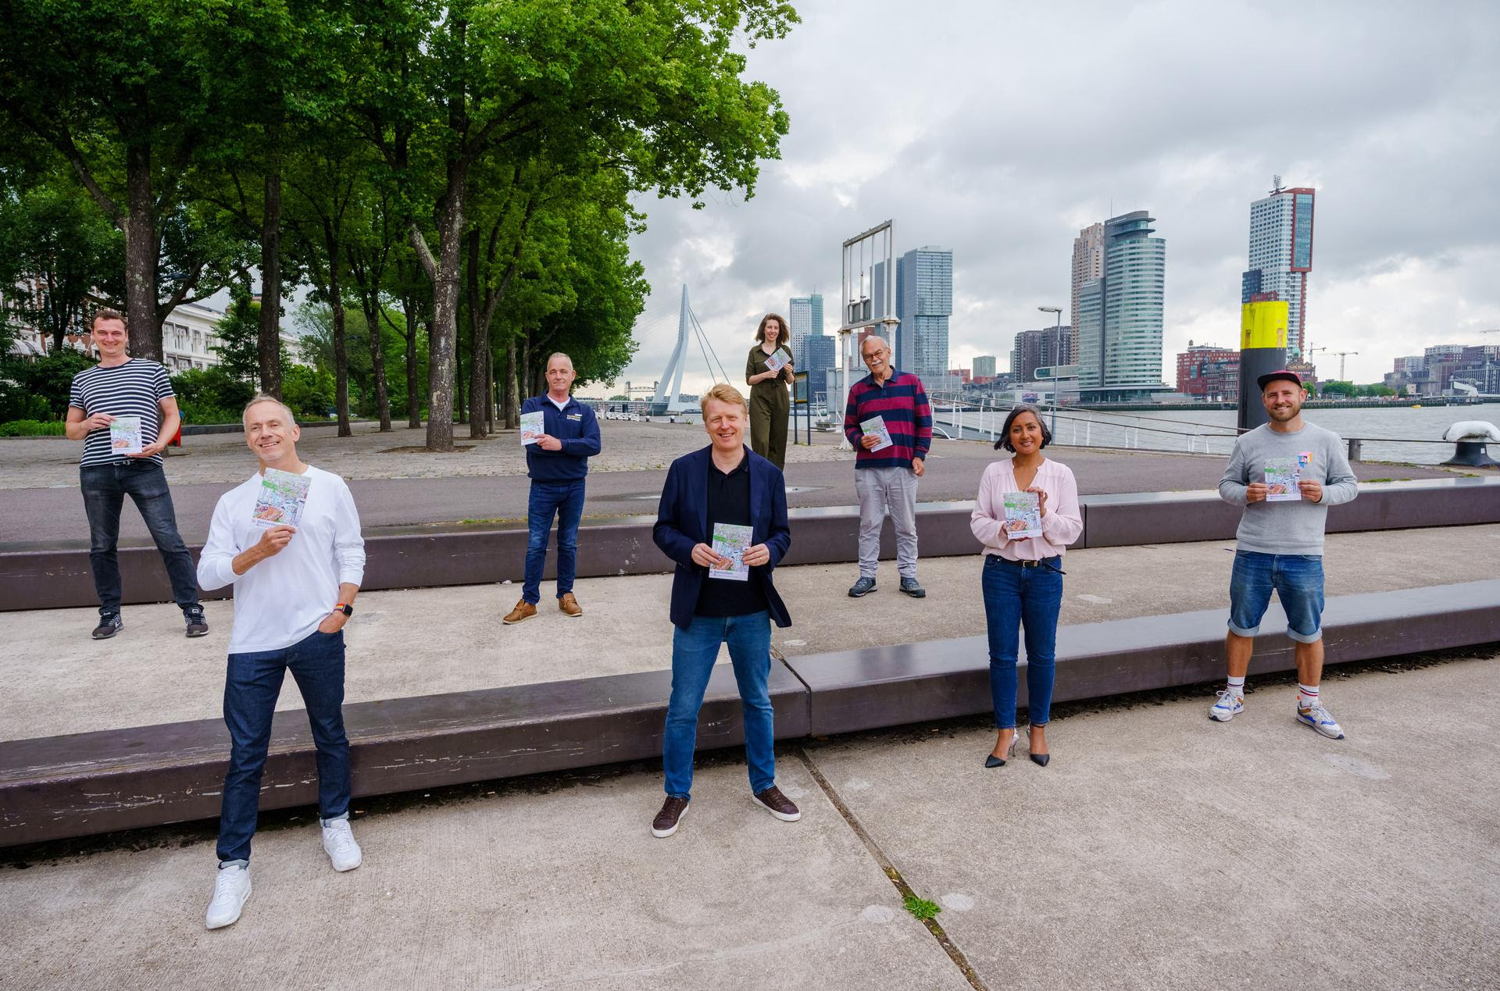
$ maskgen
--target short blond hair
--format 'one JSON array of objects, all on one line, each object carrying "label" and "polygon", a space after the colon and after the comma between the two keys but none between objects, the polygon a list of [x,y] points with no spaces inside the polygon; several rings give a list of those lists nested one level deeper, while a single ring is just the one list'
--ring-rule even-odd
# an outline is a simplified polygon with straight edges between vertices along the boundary
[{"label": "short blond hair", "polygon": [[283,401],[269,394],[257,394],[245,404],[242,410],[242,428],[245,424],[245,418],[249,409],[258,404],[267,403],[275,404],[281,408],[290,424],[297,425],[294,412]]},{"label": "short blond hair", "polygon": [[732,385],[725,383],[715,385],[700,398],[700,411],[705,417],[707,404],[711,401],[740,405],[748,417],[748,405],[743,395]]}]

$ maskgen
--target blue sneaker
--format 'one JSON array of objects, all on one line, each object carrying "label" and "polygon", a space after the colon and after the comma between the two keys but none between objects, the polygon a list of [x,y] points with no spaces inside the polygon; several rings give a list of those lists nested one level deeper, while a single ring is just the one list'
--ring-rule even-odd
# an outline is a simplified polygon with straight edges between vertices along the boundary
[{"label": "blue sneaker", "polygon": [[876,579],[872,577],[861,576],[853,586],[848,591],[849,597],[861,597],[877,590]]},{"label": "blue sneaker", "polygon": [[1296,717],[1298,721],[1311,727],[1324,737],[1337,740],[1344,739],[1344,734],[1340,726],[1327,710],[1321,703],[1316,703],[1310,707],[1298,707]]},{"label": "blue sneaker", "polygon": [[1243,696],[1227,688],[1217,693],[1217,701],[1210,707],[1209,717],[1216,721],[1227,722],[1244,710]]}]

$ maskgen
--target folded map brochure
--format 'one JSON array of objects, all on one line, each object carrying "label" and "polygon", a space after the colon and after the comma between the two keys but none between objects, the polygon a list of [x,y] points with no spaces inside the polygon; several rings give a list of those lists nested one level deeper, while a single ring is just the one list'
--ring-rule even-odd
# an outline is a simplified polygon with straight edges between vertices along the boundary
[{"label": "folded map brochure", "polygon": [[1005,521],[1004,530],[1010,539],[1022,539],[1043,536],[1039,496],[1034,492],[1021,491],[1004,493],[1003,500]]},{"label": "folded map brochure", "polygon": [[115,454],[139,454],[144,449],[140,416],[116,416],[109,425],[111,451]]},{"label": "folded map brochure", "polygon": [[868,449],[872,452],[882,450],[893,446],[893,441],[882,417],[876,416],[860,422],[861,429],[864,434],[877,436],[880,440],[876,445]]},{"label": "folded map brochure", "polygon": [[720,556],[729,558],[732,563],[728,568],[710,568],[709,577],[729,580],[749,581],[749,566],[743,562],[743,557],[752,540],[752,530],[750,526],[716,523],[714,527],[711,546],[713,551]]},{"label": "folded map brochure", "polygon": [[1264,481],[1268,489],[1266,501],[1296,501],[1302,498],[1298,484],[1300,480],[1302,471],[1311,461],[1311,452],[1304,452],[1295,457],[1277,458],[1267,459],[1264,466]]},{"label": "folded map brochure", "polygon": [[544,411],[538,410],[520,414],[519,430],[522,444],[527,445],[535,444],[541,436],[545,435]]},{"label": "folded map brochure", "polygon": [[282,525],[297,526],[300,522],[311,481],[310,475],[303,475],[267,468],[263,473],[261,487],[252,513],[255,525],[267,528]]},{"label": "folded map brochure", "polygon": [[766,365],[769,371],[778,372],[784,368],[787,362],[787,357],[785,352],[778,347],[773,353],[766,358]]}]

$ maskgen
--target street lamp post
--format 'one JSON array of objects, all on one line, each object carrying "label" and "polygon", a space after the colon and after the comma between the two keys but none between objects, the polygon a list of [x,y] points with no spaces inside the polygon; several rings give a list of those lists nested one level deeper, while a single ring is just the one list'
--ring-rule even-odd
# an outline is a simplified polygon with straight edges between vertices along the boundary
[{"label": "street lamp post", "polygon": [[1056,320],[1054,332],[1054,354],[1052,364],[1052,380],[1054,385],[1050,432],[1055,436],[1057,427],[1056,422],[1057,409],[1059,401],[1057,367],[1062,363],[1060,353],[1061,340],[1060,335],[1060,318],[1062,310],[1060,307],[1043,305],[1038,307],[1039,311],[1055,314]]}]

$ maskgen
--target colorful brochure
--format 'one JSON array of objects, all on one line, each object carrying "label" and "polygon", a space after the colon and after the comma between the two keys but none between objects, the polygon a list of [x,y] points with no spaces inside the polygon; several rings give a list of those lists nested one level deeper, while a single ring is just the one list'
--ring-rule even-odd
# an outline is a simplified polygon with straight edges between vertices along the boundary
[{"label": "colorful brochure", "polygon": [[263,474],[260,492],[253,510],[253,520],[255,525],[267,528],[283,525],[294,526],[299,525],[312,479],[309,475],[303,475],[267,468]]},{"label": "colorful brochure", "polygon": [[1267,459],[1264,466],[1264,480],[1268,489],[1266,501],[1296,501],[1302,499],[1298,484],[1302,468],[1301,457],[1295,458],[1275,458]]},{"label": "colorful brochure", "polygon": [[864,434],[877,436],[880,442],[867,450],[872,452],[879,451],[893,446],[893,441],[882,417],[876,416],[860,422],[861,429]]},{"label": "colorful brochure", "polygon": [[775,372],[781,371],[786,365],[787,361],[790,356],[781,348],[777,348],[773,353],[766,358],[766,365],[768,370]]},{"label": "colorful brochure", "polygon": [[716,523],[714,527],[711,546],[715,553],[730,559],[731,565],[727,568],[710,568],[709,577],[737,581],[749,581],[749,566],[743,562],[744,552],[751,546],[752,530],[750,526]]},{"label": "colorful brochure", "polygon": [[1004,530],[1010,539],[1019,539],[1039,537],[1043,535],[1039,496],[1034,492],[1021,491],[1004,493],[1003,500],[1005,521]]},{"label": "colorful brochure", "polygon": [[538,439],[545,435],[544,411],[537,410],[520,414],[519,432],[523,446],[537,443]]},{"label": "colorful brochure", "polygon": [[111,453],[124,455],[139,454],[143,449],[143,442],[140,416],[116,416],[109,425]]}]

